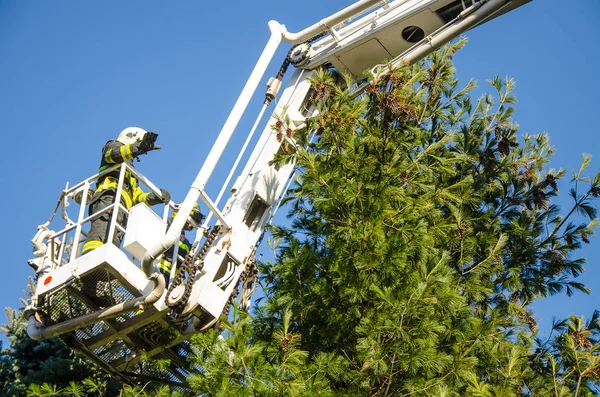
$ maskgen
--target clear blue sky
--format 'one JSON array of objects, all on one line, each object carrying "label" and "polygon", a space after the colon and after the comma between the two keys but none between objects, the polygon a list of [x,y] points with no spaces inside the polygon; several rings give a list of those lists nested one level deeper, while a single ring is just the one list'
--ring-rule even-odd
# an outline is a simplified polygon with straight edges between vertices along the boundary
[{"label": "clear blue sky", "polygon": [[[176,201],[183,199],[268,38],[267,20],[274,19],[285,24],[290,32],[299,30],[350,4],[351,0],[323,1],[241,1],[219,2],[193,1],[60,1],[0,0],[0,130],[5,144],[0,160],[4,193],[0,198],[5,218],[1,242],[5,253],[3,286],[0,290],[0,307],[17,307],[31,271],[26,262],[31,256],[31,242],[38,224],[45,222],[66,182],[76,183],[97,171],[101,146],[127,126],[139,126],[158,133],[163,150],[145,155],[137,167],[156,184],[169,190]],[[535,0],[529,4],[469,33],[469,45],[454,58],[463,84],[473,77],[487,90],[485,81],[496,74],[516,78],[518,103],[515,118],[524,133],[548,132],[557,152],[550,165],[555,168],[578,168],[582,152],[593,154],[592,170],[600,169],[600,148],[596,118],[599,112],[600,28],[600,1]],[[580,253],[589,259],[582,281],[594,290],[591,295],[559,296],[536,304],[536,316],[546,330],[553,315],[563,317],[573,313],[589,316],[600,304],[600,235]],[[231,142],[232,148],[226,157],[233,161],[262,100],[262,90]],[[214,198],[229,167],[218,167],[207,190]],[[284,45],[270,70],[274,75],[289,46]],[[561,193],[566,196],[566,184],[561,184]]]}]

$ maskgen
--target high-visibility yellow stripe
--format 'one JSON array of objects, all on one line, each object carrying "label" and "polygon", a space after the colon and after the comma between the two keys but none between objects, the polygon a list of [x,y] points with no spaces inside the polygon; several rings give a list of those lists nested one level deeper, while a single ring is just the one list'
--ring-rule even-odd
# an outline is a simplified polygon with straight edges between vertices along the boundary
[{"label": "high-visibility yellow stripe", "polygon": [[171,268],[171,262],[168,261],[164,259],[162,259],[159,264],[158,267],[159,269],[164,270],[167,272],[170,272]]},{"label": "high-visibility yellow stripe", "polygon": [[113,148],[109,149],[105,152],[104,157],[105,162],[109,163],[113,163],[111,156],[112,154],[112,149]]},{"label": "high-visibility yellow stripe", "polygon": [[179,244],[179,248],[185,251],[186,253],[189,252],[189,247],[184,243],[180,241]]},{"label": "high-visibility yellow stripe", "polygon": [[118,183],[115,178],[106,177],[103,181],[98,190],[104,190],[117,187]]},{"label": "high-visibility yellow stripe", "polygon": [[[114,178],[106,177],[101,184],[97,188],[96,192],[101,192],[105,190],[114,189],[116,190],[118,186],[118,181]],[[122,192],[122,197],[125,202],[125,207],[128,209],[132,207],[133,201],[130,194],[127,190],[123,189]]]},{"label": "high-visibility yellow stripe", "polygon": [[97,248],[105,244],[101,241],[97,240],[90,240],[84,244],[82,251],[82,254],[84,254]]},{"label": "high-visibility yellow stripe", "polygon": [[126,154],[125,145],[119,147],[119,151],[122,159],[125,160],[126,160]]},{"label": "high-visibility yellow stripe", "polygon": [[130,145],[122,145],[124,146],[120,146],[119,151],[120,149],[120,154],[123,160],[125,161],[130,160],[133,158]]},{"label": "high-visibility yellow stripe", "polygon": [[132,200],[128,192],[127,192],[123,190],[122,193],[122,197],[124,200],[126,209],[128,209],[132,207]]}]

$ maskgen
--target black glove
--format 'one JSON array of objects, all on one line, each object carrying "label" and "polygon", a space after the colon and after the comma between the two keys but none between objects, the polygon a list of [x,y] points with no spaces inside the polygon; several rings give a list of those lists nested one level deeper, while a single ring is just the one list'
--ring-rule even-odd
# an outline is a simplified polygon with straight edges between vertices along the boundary
[{"label": "black glove", "polygon": [[156,205],[162,203],[168,204],[170,201],[171,197],[167,190],[163,190],[165,189],[160,189],[160,196],[153,192],[149,193],[147,197],[146,202],[150,205]]},{"label": "black glove", "polygon": [[148,152],[152,150],[156,150],[161,148],[160,147],[155,145],[156,139],[157,141],[158,134],[152,132],[148,132],[143,136],[142,140],[139,145],[140,152],[143,154]]},{"label": "black glove", "polygon": [[194,222],[198,225],[201,225],[202,221],[206,218],[205,217],[200,211],[195,209],[195,211],[194,209],[190,215],[190,216]]},{"label": "black glove", "polygon": [[169,192],[164,189],[160,189],[161,193],[161,198],[163,203],[167,204],[170,202],[171,198]]}]

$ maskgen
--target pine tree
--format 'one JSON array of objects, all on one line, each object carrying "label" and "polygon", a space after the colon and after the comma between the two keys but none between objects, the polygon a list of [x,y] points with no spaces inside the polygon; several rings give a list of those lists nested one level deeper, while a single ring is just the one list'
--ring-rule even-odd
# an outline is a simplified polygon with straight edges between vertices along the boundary
[{"label": "pine tree", "polygon": [[[0,328],[10,342],[10,347],[1,351],[0,356],[0,387],[2,395],[11,396],[40,395],[49,396],[74,382],[78,384],[85,380],[99,385],[103,396],[111,396],[118,395],[120,383],[106,375],[87,359],[77,354],[69,348],[59,338],[51,338],[46,340],[34,341],[26,333],[27,320],[24,316],[22,309],[16,310],[8,308],[5,311],[9,322]],[[24,293],[29,296],[34,287],[33,280],[29,281],[29,291]],[[84,395],[92,396],[101,394],[92,392]]]},{"label": "pine tree", "polygon": [[[585,156],[581,169],[573,174],[573,207],[564,216],[551,199],[558,194],[558,183],[566,171],[547,169],[553,150],[546,134],[518,136],[518,126],[512,121],[514,81],[494,78],[489,81],[496,93],[472,101],[473,81],[460,89],[451,57],[465,44],[464,39],[439,51],[422,63],[401,69],[371,83],[362,97],[354,98],[349,91],[337,87],[329,71],[320,72],[313,81],[318,117],[308,120],[306,128],[293,132],[297,146],[288,143],[288,152],[277,156],[274,162],[295,160],[299,175],[288,200],[291,227],[272,227],[273,241],[279,243],[275,263],[262,263],[261,270],[266,299],[253,321],[245,319],[229,326],[230,336],[220,342],[214,333],[199,336],[198,364],[204,369],[194,383],[205,395],[264,395],[270,387],[274,395],[295,395],[285,384],[299,384],[305,387],[300,395],[394,396],[439,395],[449,396],[592,395],[599,385],[598,364],[597,314],[587,326],[577,317],[556,324],[557,335],[547,342],[536,340],[538,330],[530,306],[534,300],[563,292],[588,291],[576,278],[583,272],[584,259],[576,257],[576,250],[589,241],[597,221],[591,199],[600,195],[600,172],[591,180],[585,176],[591,158]],[[296,362],[284,358],[292,340]],[[273,129],[286,128],[285,114]]]}]

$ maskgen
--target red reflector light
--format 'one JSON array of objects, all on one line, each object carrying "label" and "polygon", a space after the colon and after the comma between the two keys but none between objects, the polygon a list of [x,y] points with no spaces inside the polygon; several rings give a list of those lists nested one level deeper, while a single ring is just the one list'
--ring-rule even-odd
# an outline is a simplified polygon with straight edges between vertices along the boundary
[{"label": "red reflector light", "polygon": [[44,285],[48,285],[52,280],[52,276],[48,276],[44,281],[43,283]]}]

